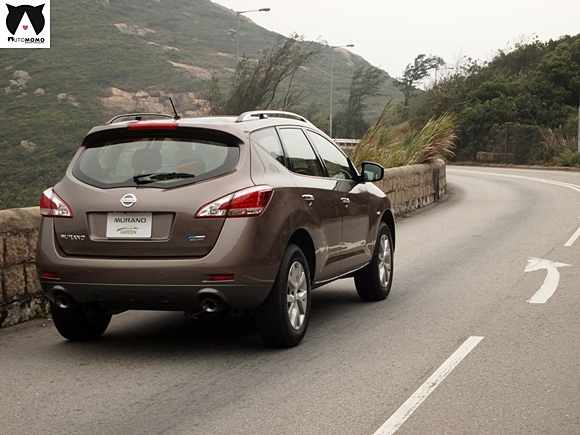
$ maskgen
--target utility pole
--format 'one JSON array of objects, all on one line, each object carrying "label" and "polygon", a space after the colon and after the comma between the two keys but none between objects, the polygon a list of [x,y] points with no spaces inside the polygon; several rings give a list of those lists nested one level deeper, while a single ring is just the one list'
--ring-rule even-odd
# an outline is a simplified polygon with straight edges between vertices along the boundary
[{"label": "utility pole", "polygon": [[238,68],[239,59],[240,41],[240,15],[247,13],[256,12],[267,12],[271,10],[270,8],[263,8],[255,10],[236,11],[237,20],[236,37],[236,81],[237,83],[238,72],[237,68]]}]

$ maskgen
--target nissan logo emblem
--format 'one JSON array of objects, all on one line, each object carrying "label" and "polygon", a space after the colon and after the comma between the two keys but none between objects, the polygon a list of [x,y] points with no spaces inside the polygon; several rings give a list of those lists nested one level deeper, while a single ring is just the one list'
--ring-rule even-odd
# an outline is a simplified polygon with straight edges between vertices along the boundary
[{"label": "nissan logo emblem", "polygon": [[135,195],[133,194],[127,194],[123,196],[120,201],[121,203],[124,207],[130,207],[135,203],[137,202],[137,199]]}]

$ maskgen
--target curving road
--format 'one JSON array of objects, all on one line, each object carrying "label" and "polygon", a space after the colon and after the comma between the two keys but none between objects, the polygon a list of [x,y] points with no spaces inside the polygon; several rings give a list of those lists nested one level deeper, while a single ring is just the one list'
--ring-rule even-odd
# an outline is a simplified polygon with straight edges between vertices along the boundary
[{"label": "curving road", "polygon": [[177,313],[125,313],[115,317],[100,342],[75,344],[62,340],[48,318],[0,330],[0,434],[369,434],[580,434],[580,172],[490,168],[448,167],[448,194],[442,202],[398,220],[394,286],[387,301],[378,303],[360,303],[351,279],[331,284],[313,292],[313,312],[307,336],[299,347],[283,351],[268,349],[262,344],[251,322],[240,318],[198,324]]}]

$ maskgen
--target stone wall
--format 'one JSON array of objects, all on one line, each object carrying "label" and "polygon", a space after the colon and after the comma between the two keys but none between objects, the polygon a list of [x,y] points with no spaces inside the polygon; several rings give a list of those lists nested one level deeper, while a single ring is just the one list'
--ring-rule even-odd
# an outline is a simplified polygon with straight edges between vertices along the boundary
[{"label": "stone wall", "polygon": [[35,267],[35,256],[40,215],[38,206],[29,208],[4,210],[0,211],[0,328],[16,324],[34,317],[39,314],[47,311],[47,301],[42,295]]},{"label": "stone wall", "polygon": [[384,178],[380,182],[376,183],[387,195],[390,199],[396,215],[400,215],[428,205],[438,200],[446,194],[446,164],[442,161],[427,164],[411,165],[402,167],[386,169]]},{"label": "stone wall", "polygon": [[[49,304],[41,291],[35,267],[35,257],[40,215],[38,207],[20,209],[0,210],[0,328],[13,325],[47,313]],[[390,197],[396,215],[400,215],[427,205],[441,198],[446,193],[446,167],[442,161],[430,164],[415,165],[385,170],[385,178],[376,184]]]}]

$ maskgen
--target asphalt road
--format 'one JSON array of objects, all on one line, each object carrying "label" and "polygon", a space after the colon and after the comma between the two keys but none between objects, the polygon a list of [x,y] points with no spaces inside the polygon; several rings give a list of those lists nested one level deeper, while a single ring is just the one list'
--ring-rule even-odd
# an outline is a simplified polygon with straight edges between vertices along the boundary
[{"label": "asphalt road", "polygon": [[[250,320],[234,319],[197,323],[178,313],[127,312],[115,317],[100,342],[71,344],[61,338],[48,318],[0,330],[0,434],[362,434],[580,434],[580,238],[574,238],[580,226],[580,173],[516,169],[448,167],[449,193],[442,202],[398,220],[394,286],[386,302],[361,303],[350,279],[330,284],[313,292],[313,309],[309,329],[300,347],[281,351],[264,347]],[[529,303],[542,287],[545,303]]]}]

